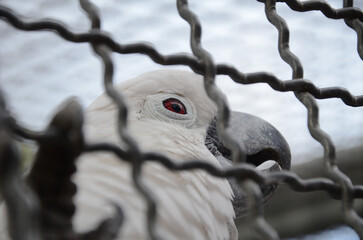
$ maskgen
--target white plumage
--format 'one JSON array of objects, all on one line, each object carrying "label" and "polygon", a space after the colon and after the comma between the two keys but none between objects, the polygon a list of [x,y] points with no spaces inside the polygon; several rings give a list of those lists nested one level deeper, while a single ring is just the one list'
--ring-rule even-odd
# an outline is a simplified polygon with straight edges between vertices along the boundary
[{"label": "white plumage", "polygon": [[[184,162],[193,159],[203,159],[212,164],[219,165],[218,161],[205,146],[206,131],[211,121],[216,114],[216,108],[205,92],[202,78],[194,73],[176,70],[162,70],[148,73],[120,84],[116,87],[126,99],[129,111],[128,120],[128,129],[130,134],[138,143],[142,151],[155,151],[167,155],[175,161]],[[237,238],[237,232],[234,222],[235,215],[232,204],[233,193],[227,180],[214,177],[201,170],[178,172],[173,172],[156,163],[146,163],[142,169],[142,180],[152,192],[157,204],[157,219],[156,232],[165,239],[228,240]],[[93,229],[103,220],[112,215],[114,210],[110,202],[115,202],[121,206],[126,216],[117,239],[137,240],[148,239],[146,220],[146,204],[133,185],[131,174],[131,169],[128,163],[118,159],[112,153],[98,152],[90,154],[83,154],[77,162],[78,170],[74,177],[78,190],[74,200],[77,208],[73,221],[76,232],[84,232]],[[109,97],[104,94],[94,101],[87,110],[86,116],[85,133],[87,142],[109,142],[124,145],[119,139],[117,131],[117,109]],[[181,102],[186,109],[186,114],[179,114],[165,108],[164,101],[168,99],[173,99]]]},{"label": "white plumage", "polygon": [[[187,161],[191,159],[204,159],[210,163],[219,165],[218,161],[205,146],[206,131],[212,119],[216,114],[216,108],[213,102],[206,95],[201,77],[189,72],[172,70],[164,70],[145,74],[131,80],[119,84],[117,88],[127,100],[129,109],[128,128],[130,133],[140,145],[142,151],[155,151],[163,153],[176,161]],[[231,202],[233,193],[227,180],[213,177],[202,171],[171,172],[160,165],[155,163],[147,163],[143,170],[143,180],[152,191],[156,199],[158,210],[157,233],[165,239],[237,239],[237,231],[234,224],[234,210]],[[75,178],[78,188],[76,198],[77,210],[74,220],[77,231],[84,231],[89,230],[114,211],[110,205],[109,200],[119,203],[125,212],[125,221],[120,232],[118,239],[147,239],[146,214],[146,204],[136,191],[131,180],[131,171],[129,164],[116,159],[112,154],[102,153],[82,155],[78,165],[78,172]],[[87,141],[106,141],[120,144],[116,129],[116,108],[108,96],[102,94],[87,110],[85,132]],[[187,114],[180,114],[170,111],[163,106],[163,101],[170,98],[180,100],[186,108]]]}]

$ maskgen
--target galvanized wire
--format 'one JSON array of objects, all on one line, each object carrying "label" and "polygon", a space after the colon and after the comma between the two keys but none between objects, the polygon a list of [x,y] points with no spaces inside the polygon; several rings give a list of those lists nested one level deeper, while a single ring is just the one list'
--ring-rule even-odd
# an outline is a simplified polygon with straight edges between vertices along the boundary
[{"label": "galvanized wire", "polygon": [[[344,0],[343,9],[334,9],[326,1],[309,1],[301,2],[297,0],[258,0],[265,4],[265,12],[267,18],[279,31],[278,48],[282,59],[289,64],[292,70],[292,79],[284,81],[267,72],[243,73],[231,65],[214,63],[213,57],[201,46],[202,28],[197,16],[190,9],[186,0],[177,0],[177,8],[180,15],[191,27],[190,42],[193,55],[185,53],[166,55],[162,55],[151,44],[145,43],[123,44],[117,42],[109,35],[102,31],[100,18],[96,6],[87,0],[80,0],[81,7],[86,11],[91,23],[90,32],[80,33],[71,32],[63,23],[53,20],[43,20],[27,21],[10,9],[0,6],[0,18],[16,28],[26,31],[36,31],[45,30],[54,32],[67,41],[78,43],[89,43],[104,65],[104,85],[106,92],[118,107],[118,130],[119,136],[126,145],[125,150],[114,144],[100,142],[96,144],[85,143],[80,150],[84,152],[104,151],[113,153],[122,161],[128,162],[132,167],[132,178],[136,188],[144,198],[148,208],[145,218],[148,228],[148,232],[151,239],[163,239],[154,231],[157,224],[157,204],[154,199],[151,189],[147,189],[143,182],[142,169],[144,163],[150,161],[161,164],[171,171],[186,171],[196,169],[202,169],[214,176],[222,178],[233,177],[240,182],[242,187],[248,194],[250,200],[249,209],[252,224],[259,234],[265,239],[279,239],[278,234],[263,218],[262,198],[258,184],[278,184],[285,183],[295,191],[301,192],[324,191],[334,198],[341,199],[342,207],[342,213],[346,221],[359,235],[363,239],[363,220],[355,211],[353,207],[354,199],[363,199],[363,186],[354,186],[348,177],[341,172],[336,164],[335,157],[335,148],[331,138],[319,127],[319,108],[315,99],[339,98],[348,106],[356,107],[363,106],[363,95],[355,96],[345,89],[340,87],[318,88],[310,81],[304,78],[303,67],[299,59],[289,50],[289,31],[287,23],[276,11],[276,2],[284,2],[293,10],[302,12],[316,10],[321,11],[326,17],[336,19],[344,19],[347,25],[357,32],[358,54],[363,60],[363,10],[353,7],[353,0]],[[204,76],[204,85],[208,95],[217,105],[219,110],[218,133],[228,145],[232,151],[235,164],[231,167],[222,169],[197,159],[189,162],[179,163],[163,155],[153,152],[141,152],[137,144],[128,133],[126,121],[127,117],[127,109],[122,96],[113,86],[113,53],[126,54],[143,54],[149,57],[155,62],[162,65],[183,65],[188,66],[194,71]],[[311,136],[321,143],[324,149],[325,161],[326,168],[329,173],[329,178],[302,179],[292,172],[284,171],[262,174],[245,162],[244,146],[235,142],[228,132],[228,123],[229,109],[215,84],[215,75],[227,75],[236,82],[242,84],[265,83],[275,90],[283,92],[292,91],[295,95],[306,107],[308,114],[307,120]],[[0,122],[1,131],[5,131],[21,137],[39,142],[55,137],[52,132],[39,133],[31,131],[17,124],[15,120],[7,116],[10,120],[11,124]],[[4,180],[6,187],[0,186],[2,190],[8,188],[16,190],[18,183]],[[0,152],[1,164],[5,161],[1,154],[6,145],[0,140]],[[19,200],[24,197],[24,193],[17,192]],[[2,108],[0,114],[5,113],[6,109]],[[10,140],[2,136],[1,140]],[[24,225],[29,229],[33,227]]]},{"label": "galvanized wire", "polygon": [[[304,104],[308,111],[308,125],[310,133],[314,139],[321,143],[324,149],[324,154],[326,166],[329,176],[334,182],[342,188],[342,207],[345,220],[358,234],[363,239],[363,221],[356,212],[353,207],[354,198],[353,197],[353,186],[349,178],[344,173],[340,171],[335,160],[336,157],[334,144],[328,135],[319,127],[319,109],[314,97],[310,93],[302,92],[295,92],[296,97]],[[266,8],[265,8],[267,19],[279,30],[279,52],[282,59],[289,64],[292,69],[293,74],[293,78],[303,78],[303,68],[300,60],[289,50],[289,30],[286,22],[276,12],[276,0],[266,0],[265,3]]]}]

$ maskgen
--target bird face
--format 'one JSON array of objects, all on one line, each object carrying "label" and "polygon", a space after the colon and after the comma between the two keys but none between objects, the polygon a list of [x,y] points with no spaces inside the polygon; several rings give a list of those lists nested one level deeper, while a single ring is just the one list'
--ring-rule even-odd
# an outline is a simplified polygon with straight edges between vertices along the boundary
[{"label": "bird face", "polygon": [[[130,116],[137,116],[136,119],[131,117],[130,124],[137,136],[143,136],[134,125],[140,125],[139,120],[147,122],[146,128],[151,125],[158,130],[151,136],[170,136],[178,144],[173,151],[165,152],[165,145],[151,144],[156,140],[146,139],[146,135],[139,141],[149,150],[157,149],[171,156],[184,159],[197,158],[208,154],[197,155],[194,151],[202,151],[201,145],[205,145],[218,161],[218,165],[225,167],[232,166],[231,151],[218,136],[216,130],[216,118],[217,110],[215,105],[209,98],[205,92],[202,77],[189,72],[171,70],[173,71],[159,71],[143,75],[131,81],[141,82],[137,84],[128,84],[120,89],[131,99],[138,92],[147,97],[139,95],[137,99],[144,99],[131,107],[135,112]],[[289,146],[281,134],[271,125],[265,121],[255,116],[243,113],[231,112],[229,123],[233,137],[246,146],[247,162],[265,172],[283,169],[289,169],[291,157]],[[237,218],[246,214],[246,197],[234,179],[228,179],[234,193],[234,206]],[[277,185],[261,186],[265,202],[269,199],[276,189]],[[189,143],[193,146],[197,145],[198,149],[192,147],[188,151],[182,148],[182,153],[176,154],[181,147],[189,144],[184,143]],[[145,146],[142,142],[149,143],[149,147]],[[168,132],[162,133],[166,128]],[[146,129],[150,132],[154,130]],[[186,151],[191,155],[185,154]]]},{"label": "bird face", "polygon": [[[156,151],[166,155],[177,161],[186,161],[194,159],[200,159],[216,165],[224,167],[232,165],[230,150],[216,134],[216,120],[217,109],[214,103],[210,100],[205,91],[202,77],[190,72],[175,70],[163,70],[144,74],[140,76],[117,85],[117,88],[125,98],[128,106],[128,129],[143,151]],[[265,171],[279,170],[281,168],[288,169],[290,165],[290,152],[287,143],[278,131],[268,123],[254,116],[241,113],[231,112],[230,125],[235,139],[244,143],[248,162]],[[88,109],[88,138],[96,140],[101,138],[114,143],[122,144],[118,138],[116,129],[117,123],[116,108],[107,96],[103,95],[94,102]],[[240,189],[236,181],[229,178],[229,186],[226,192],[233,190],[234,194],[233,204],[237,218],[246,214],[245,195]],[[277,186],[261,186],[265,200],[269,198],[275,190]],[[273,164],[265,164],[269,160],[273,160]]]}]

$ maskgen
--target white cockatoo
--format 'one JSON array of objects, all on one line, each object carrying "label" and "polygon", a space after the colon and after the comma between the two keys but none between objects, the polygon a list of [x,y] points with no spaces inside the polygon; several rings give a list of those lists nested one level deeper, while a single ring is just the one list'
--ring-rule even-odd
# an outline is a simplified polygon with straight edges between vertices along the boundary
[{"label": "white cockatoo", "polygon": [[[116,87],[126,100],[128,108],[127,130],[136,141],[143,152],[157,152],[165,155],[176,162],[185,162],[197,159],[219,167],[230,165],[230,152],[215,132],[217,108],[205,91],[202,77],[191,72],[178,70],[160,70],[147,73],[133,79],[120,83]],[[234,179],[217,178],[202,170],[182,171],[171,171],[160,164],[148,162],[143,164],[141,178],[152,193],[157,205],[157,214],[156,233],[164,239],[233,240],[239,237],[234,221],[235,217],[245,214],[245,197],[238,187]],[[110,203],[115,203],[121,207],[124,213],[124,221],[116,239],[139,240],[148,239],[148,234],[146,217],[147,204],[135,187],[132,180],[132,170],[129,163],[118,158],[113,154],[108,152],[83,153],[77,161],[77,171],[72,178],[78,189],[74,199],[76,211],[73,217],[73,225],[76,232],[86,232],[96,228],[101,221],[114,215],[114,206]],[[248,162],[263,170],[272,170],[279,166],[287,169],[290,165],[290,154],[288,146],[282,136],[273,127],[262,120],[248,114],[232,113],[231,118],[232,131],[236,139],[245,143]],[[84,131],[86,142],[107,142],[125,147],[118,134],[118,126],[117,107],[107,95],[103,94],[92,103],[86,111]],[[260,186],[266,199],[274,191],[275,186]],[[7,240],[5,224],[0,224],[0,240]],[[265,164],[268,159],[276,160],[275,164]],[[0,211],[4,211],[3,205]]]}]

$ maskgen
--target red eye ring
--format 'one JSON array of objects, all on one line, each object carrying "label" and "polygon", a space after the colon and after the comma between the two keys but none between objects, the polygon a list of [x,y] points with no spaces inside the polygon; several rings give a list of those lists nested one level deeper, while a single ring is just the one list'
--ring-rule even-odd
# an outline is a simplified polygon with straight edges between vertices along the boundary
[{"label": "red eye ring", "polygon": [[168,100],[163,101],[163,106],[170,111],[180,114],[184,114],[183,115],[187,114],[186,108],[182,102],[177,99],[173,98],[166,99]]}]

